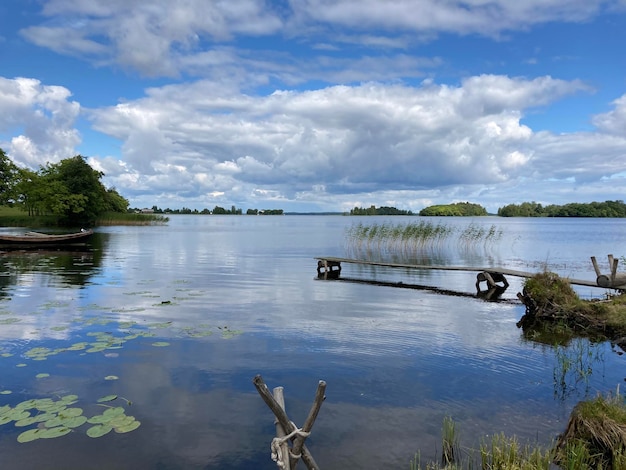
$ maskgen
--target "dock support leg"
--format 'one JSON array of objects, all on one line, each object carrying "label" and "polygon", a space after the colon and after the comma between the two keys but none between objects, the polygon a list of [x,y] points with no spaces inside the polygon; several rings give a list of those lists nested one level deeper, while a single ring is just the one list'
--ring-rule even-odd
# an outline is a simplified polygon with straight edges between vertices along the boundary
[{"label": "dock support leg", "polygon": [[476,288],[479,293],[480,291],[480,282],[486,282],[489,289],[500,287],[496,282],[502,282],[505,289],[510,285],[503,274],[498,272],[489,272],[485,271],[477,274]]},{"label": "dock support leg", "polygon": [[340,275],[341,271],[341,263],[338,261],[322,260],[318,260],[317,270],[318,278],[323,279],[338,279]]}]

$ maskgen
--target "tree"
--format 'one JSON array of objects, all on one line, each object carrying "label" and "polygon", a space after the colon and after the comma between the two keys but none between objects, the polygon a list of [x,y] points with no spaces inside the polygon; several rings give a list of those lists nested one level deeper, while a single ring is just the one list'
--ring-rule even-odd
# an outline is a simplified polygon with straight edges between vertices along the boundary
[{"label": "tree", "polygon": [[100,181],[104,174],[92,168],[80,154],[71,158],[65,159],[55,164],[48,164],[39,171],[39,178],[34,178],[29,188],[31,193],[25,196],[31,199],[37,210],[58,216],[62,224],[73,226],[92,226],[99,216],[108,211],[126,212],[129,202],[114,189],[107,190]]},{"label": "tree", "polygon": [[15,187],[19,181],[19,169],[5,153],[1,148],[0,150],[0,205],[5,205],[11,202],[14,202],[16,197],[15,191]]}]

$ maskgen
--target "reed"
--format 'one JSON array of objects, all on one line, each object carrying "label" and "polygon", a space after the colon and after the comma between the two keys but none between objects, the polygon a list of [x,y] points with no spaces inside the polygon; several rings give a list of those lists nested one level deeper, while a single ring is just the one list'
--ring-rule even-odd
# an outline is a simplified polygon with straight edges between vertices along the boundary
[{"label": "reed", "polygon": [[398,224],[386,223],[375,223],[366,225],[360,222],[346,229],[346,239],[348,249],[357,252],[364,251],[371,254],[375,251],[379,254],[390,253],[411,256],[424,251],[435,251],[444,249],[454,243],[463,250],[469,250],[481,247],[487,249],[501,239],[503,232],[494,225],[487,227],[472,223],[464,228],[451,226],[441,222],[422,221],[415,223]]},{"label": "reed", "polygon": [[126,225],[130,226],[155,225],[165,225],[169,220],[169,218],[161,215],[155,214],[123,213],[106,213],[96,221],[96,226],[115,226]]}]

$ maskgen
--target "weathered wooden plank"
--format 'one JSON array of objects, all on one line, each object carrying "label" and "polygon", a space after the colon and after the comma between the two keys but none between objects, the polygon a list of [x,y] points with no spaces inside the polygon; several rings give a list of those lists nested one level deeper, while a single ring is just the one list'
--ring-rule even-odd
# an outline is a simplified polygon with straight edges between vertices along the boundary
[{"label": "weathered wooden plank", "polygon": [[[386,267],[412,269],[439,270],[458,271],[499,273],[501,274],[527,278],[532,277],[538,273],[527,272],[500,267],[479,267],[457,266],[429,265],[421,265],[397,263],[384,262],[334,257],[316,257],[313,259],[323,261],[378,266]],[[596,282],[592,281],[578,279],[564,278],[571,284],[592,287],[599,287]]]}]

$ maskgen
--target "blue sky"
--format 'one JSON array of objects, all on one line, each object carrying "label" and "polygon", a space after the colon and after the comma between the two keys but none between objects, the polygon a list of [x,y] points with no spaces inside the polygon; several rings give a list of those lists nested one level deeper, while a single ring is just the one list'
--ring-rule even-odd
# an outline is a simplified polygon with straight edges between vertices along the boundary
[{"label": "blue sky", "polygon": [[344,211],[356,206],[392,206],[417,212],[424,206],[462,201],[478,202],[494,213],[502,205],[527,201],[555,204],[623,199],[626,192],[626,60],[621,49],[626,42],[626,0],[446,0],[226,0],[7,0],[0,5],[0,146],[18,165],[33,168],[80,154],[105,175],[103,182],[129,199],[132,207],[195,208],[231,207],[304,211]]}]

